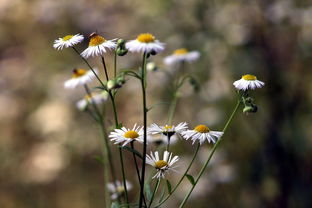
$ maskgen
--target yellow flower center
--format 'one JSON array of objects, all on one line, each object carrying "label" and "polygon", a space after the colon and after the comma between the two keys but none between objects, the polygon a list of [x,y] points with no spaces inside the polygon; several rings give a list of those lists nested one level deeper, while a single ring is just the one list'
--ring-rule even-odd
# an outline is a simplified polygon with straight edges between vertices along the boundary
[{"label": "yellow flower center", "polygon": [[117,189],[118,194],[119,193],[123,193],[125,189],[124,190],[124,186],[118,186]]},{"label": "yellow flower center", "polygon": [[210,129],[205,125],[199,125],[195,127],[194,130],[200,133],[206,133],[210,131]]},{"label": "yellow flower center", "polygon": [[253,75],[247,74],[245,75],[244,76],[243,74],[242,79],[246,80],[251,81],[257,80],[257,77]]},{"label": "yellow flower center", "polygon": [[189,52],[188,51],[188,50],[184,48],[179,49],[175,50],[173,54],[176,55],[183,55]]},{"label": "yellow flower center", "polygon": [[152,34],[148,33],[142,33],[144,34],[140,34],[137,38],[138,41],[144,43],[150,43],[155,41],[155,38]]},{"label": "yellow flower center", "polygon": [[160,169],[166,166],[168,166],[168,163],[167,162],[163,160],[158,160],[160,161],[155,162],[155,168]]},{"label": "yellow flower center", "polygon": [[103,37],[99,35],[95,34],[96,35],[92,35],[89,42],[89,46],[97,46],[107,41],[106,40],[104,37]]},{"label": "yellow flower center", "polygon": [[62,38],[64,40],[62,41],[67,41],[71,39],[73,36],[74,35],[68,35]]},{"label": "yellow flower center", "polygon": [[86,74],[88,72],[84,69],[74,69],[73,72],[72,78],[78,78]]},{"label": "yellow flower center", "polygon": [[91,93],[91,95],[88,94],[84,96],[84,99],[88,101],[91,100],[94,95],[94,93]]},{"label": "yellow flower center", "polygon": [[167,131],[173,128],[172,127],[171,125],[166,125],[163,127],[165,131]]},{"label": "yellow flower center", "polygon": [[124,135],[124,137],[130,139],[134,139],[139,137],[139,135],[136,131],[130,130],[131,131],[127,131]]}]

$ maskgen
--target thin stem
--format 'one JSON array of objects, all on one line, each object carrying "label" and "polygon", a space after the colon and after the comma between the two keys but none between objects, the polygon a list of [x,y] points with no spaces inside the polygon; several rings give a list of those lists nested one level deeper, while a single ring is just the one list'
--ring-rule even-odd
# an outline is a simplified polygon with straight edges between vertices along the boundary
[{"label": "thin stem", "polygon": [[108,80],[109,82],[109,78],[106,66],[105,62],[104,55],[102,55],[101,58],[104,70],[107,82]]},{"label": "thin stem", "polygon": [[167,144],[166,151],[169,151],[170,141],[171,135],[168,134],[170,134],[168,131],[167,136],[168,143]]},{"label": "thin stem", "polygon": [[105,87],[104,83],[103,83],[97,74],[85,58],[82,56],[81,55],[75,47],[72,47],[73,49],[84,61],[93,73],[102,86]]},{"label": "thin stem", "polygon": [[153,193],[151,197],[151,199],[149,203],[148,208],[150,208],[154,199],[154,197],[158,190],[160,184],[160,180],[162,179],[158,179],[154,189]]},{"label": "thin stem", "polygon": [[[193,190],[204,172],[214,153],[218,147],[222,140],[222,137],[220,137],[218,141],[215,144],[210,154],[209,155],[207,160],[204,165],[200,171],[200,172],[197,178],[194,183],[194,184],[180,205],[179,208],[182,208],[185,204]],[[234,110],[231,115],[224,127],[223,132],[223,136],[230,123],[232,122],[233,118],[237,111],[240,105],[241,101],[239,99],[238,101],[234,109]]]},{"label": "thin stem", "polygon": [[117,72],[117,52],[115,49],[114,58],[114,78],[116,78]]},{"label": "thin stem", "polygon": [[169,199],[169,198],[175,191],[181,183],[190,169],[196,157],[200,147],[200,144],[198,143],[197,147],[192,158],[192,159],[183,175],[175,186],[169,194],[170,195],[165,196],[167,197],[163,199],[156,207],[158,207],[163,204],[163,203]]},{"label": "thin stem", "polygon": [[146,97],[146,62],[147,54],[145,51],[143,55],[142,68],[141,86],[142,88],[143,106],[143,123],[144,127],[143,146],[143,154],[142,171],[141,176],[140,191],[139,204],[139,208],[143,207],[142,206],[144,191],[144,185],[146,160],[147,142],[147,116]]},{"label": "thin stem", "polygon": [[124,168],[123,155],[121,148],[119,148],[119,153],[121,165],[123,180],[124,189],[125,191],[125,195],[126,203],[129,204],[128,192],[127,189],[126,180]]},{"label": "thin stem", "polygon": [[175,90],[172,101],[170,105],[169,112],[168,120],[168,124],[171,125],[172,123],[172,122],[174,115],[177,103],[178,98],[177,93],[178,89],[176,90]]}]

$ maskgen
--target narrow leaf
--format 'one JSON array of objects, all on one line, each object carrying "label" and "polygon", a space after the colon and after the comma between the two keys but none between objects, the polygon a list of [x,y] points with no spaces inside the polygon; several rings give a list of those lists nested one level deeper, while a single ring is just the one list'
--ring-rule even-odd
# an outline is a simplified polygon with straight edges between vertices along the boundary
[{"label": "narrow leaf", "polygon": [[165,187],[163,187],[160,195],[159,203],[162,201],[165,195]]},{"label": "narrow leaf", "polygon": [[192,176],[188,174],[186,174],[187,179],[189,180],[192,185],[196,184],[195,183],[195,181],[193,177],[194,176]]},{"label": "narrow leaf", "polygon": [[119,147],[123,149],[124,149],[133,153],[140,158],[143,159],[143,157],[140,152],[137,151],[137,150],[130,148],[132,147],[125,146],[123,147]]},{"label": "narrow leaf", "polygon": [[167,187],[168,189],[168,193],[171,193],[172,189],[172,187],[169,181],[170,180],[166,180]]},{"label": "narrow leaf", "polygon": [[152,193],[151,188],[149,183],[146,183],[145,186],[145,190],[147,199],[150,201],[152,196]]}]

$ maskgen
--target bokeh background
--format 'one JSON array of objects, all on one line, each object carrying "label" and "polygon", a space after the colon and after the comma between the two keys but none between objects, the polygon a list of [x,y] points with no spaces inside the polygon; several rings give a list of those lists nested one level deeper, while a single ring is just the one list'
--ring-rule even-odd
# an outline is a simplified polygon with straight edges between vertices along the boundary
[{"label": "bokeh background", "polygon": [[[199,93],[193,93],[191,84],[182,88],[174,123],[185,121],[192,127],[199,123],[204,123],[217,130],[221,130],[236,101],[236,95],[232,83],[246,73],[252,73],[267,84],[264,88],[252,92],[260,111],[255,114],[244,115],[240,112],[226,134],[224,140],[213,161],[193,193],[186,207],[297,207],[312,207],[312,133],[311,129],[312,73],[312,5],[310,0],[282,0],[278,1],[258,0],[251,1],[211,0],[151,0],[147,1],[135,0],[69,0],[65,1],[43,0],[0,0],[0,208],[93,208],[104,207],[102,167],[93,157],[101,154],[98,130],[88,115],[77,110],[74,103],[83,96],[83,90],[64,90],[63,82],[70,77],[71,70],[76,67],[87,67],[72,50],[55,51],[51,45],[56,38],[78,33],[88,36],[91,32],[97,31],[108,39],[116,38],[133,39],[141,32],[152,32],[159,40],[166,43],[166,51],[152,58],[159,66],[159,71],[150,73],[148,99],[150,105],[162,101],[169,101],[168,87],[172,80],[161,71],[166,70],[176,76],[182,73],[165,67],[162,62],[163,58],[177,48],[183,47],[202,52],[198,62],[186,66],[187,71],[197,77],[202,87]],[[141,101],[139,84],[131,78],[120,91],[117,100],[120,119],[124,125],[131,127],[135,123],[142,124],[141,113]],[[182,157],[180,168],[189,160],[194,149],[190,142],[179,141],[171,150]],[[141,58],[133,53],[119,59],[118,67],[136,69]],[[149,122],[165,122],[168,106],[162,105],[152,110],[149,116]],[[176,207],[190,185],[187,180],[164,207]],[[194,175],[207,156],[210,145],[205,145],[201,150],[198,160],[192,171]],[[133,164],[130,159],[126,159],[128,178],[135,178]],[[137,194],[137,185],[134,181],[134,188],[130,193],[133,202]],[[101,67],[99,60],[90,59],[92,65]],[[108,67],[112,67],[112,56],[107,54]],[[112,117],[109,111],[107,124],[112,124]],[[77,47],[82,50],[87,46],[86,42]],[[177,177],[170,177],[173,185]]]}]

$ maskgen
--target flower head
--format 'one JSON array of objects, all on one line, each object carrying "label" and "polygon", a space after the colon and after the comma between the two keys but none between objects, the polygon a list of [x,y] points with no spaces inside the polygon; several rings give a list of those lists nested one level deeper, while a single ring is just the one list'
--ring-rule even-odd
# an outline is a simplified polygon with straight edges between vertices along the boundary
[{"label": "flower head", "polygon": [[109,136],[112,139],[110,140],[115,142],[114,144],[124,143],[123,144],[122,146],[124,146],[131,142],[136,141],[143,143],[143,127],[140,127],[135,124],[133,128],[132,129],[128,129],[124,127],[123,127],[120,129],[115,129],[113,133],[112,131]]},{"label": "flower head", "polygon": [[157,172],[154,176],[153,178],[157,177],[158,178],[165,178],[165,174],[170,170],[175,171],[173,166],[179,159],[179,157],[177,156],[172,157],[172,153],[170,153],[167,151],[164,152],[163,158],[162,161],[159,157],[159,154],[157,150],[153,155],[152,151],[149,156],[148,154],[146,157],[146,163],[154,167],[156,167],[155,168]]},{"label": "flower head", "polygon": [[81,110],[85,110],[88,106],[88,105],[93,103],[94,104],[101,104],[107,100],[108,98],[108,93],[105,91],[100,92],[102,93],[93,93],[90,95],[86,95],[83,99],[79,100],[76,104],[77,108]]},{"label": "flower head", "polygon": [[150,133],[148,134],[163,134],[163,135],[171,137],[173,135],[177,133],[177,134],[181,134],[183,131],[187,130],[188,127],[186,122],[181,122],[183,123],[180,123],[176,126],[172,125],[168,125],[160,126],[154,123],[146,130]]},{"label": "flower head", "polygon": [[234,82],[233,85],[239,90],[243,90],[245,91],[249,89],[254,89],[263,87],[265,84],[264,82],[257,80],[257,77],[253,75],[249,74],[245,74],[247,75],[243,75],[241,79]]},{"label": "flower head", "polygon": [[126,43],[126,47],[129,51],[134,52],[144,52],[148,53],[153,52],[158,53],[164,50],[164,46],[165,44],[158,41],[152,34],[148,33],[144,33],[139,35],[138,34],[137,38]]},{"label": "flower head", "polygon": [[[125,192],[124,186],[121,182],[117,180],[117,181],[114,182],[116,183],[108,183],[107,186],[108,190],[111,194],[111,199],[114,200],[122,196]],[[126,181],[127,192],[128,191],[132,189],[132,184],[130,182]]]},{"label": "flower head", "polygon": [[192,139],[193,143],[194,144],[196,140],[198,140],[201,146],[206,140],[210,143],[210,142],[215,143],[217,139],[219,139],[223,134],[223,132],[217,131],[212,131],[205,125],[202,124],[197,126],[192,130],[189,130],[182,132],[182,136],[187,140],[190,138]]},{"label": "flower head", "polygon": [[89,44],[88,48],[84,50],[81,54],[84,58],[94,57],[95,56],[99,56],[105,53],[106,53],[107,48],[109,50],[114,50],[116,47],[116,42],[115,44],[116,39],[111,40],[107,40],[103,37],[95,33],[92,33],[90,36]]},{"label": "flower head", "polygon": [[173,65],[182,62],[191,62],[195,61],[200,57],[200,53],[197,51],[188,51],[187,49],[183,48],[175,50],[173,54],[166,57],[165,56],[164,63],[167,65]]},{"label": "flower head", "polygon": [[71,47],[83,41],[84,39],[84,37],[82,35],[78,34],[74,35],[68,35],[62,38],[58,38],[58,39],[54,41],[53,47],[58,50],[63,50],[61,49]]},{"label": "flower head", "polygon": [[[149,136],[148,134],[147,140],[149,144],[155,144],[156,146],[161,145],[167,145],[168,143],[168,137],[164,135],[160,134],[162,135],[156,135],[156,134],[154,135],[150,134]],[[170,138],[170,145],[177,143],[178,140],[177,135],[172,135]]]},{"label": "flower head", "polygon": [[[72,72],[72,78],[68,80],[64,83],[64,87],[67,88],[73,89],[80,85],[83,85],[92,82],[92,81],[95,77],[95,74],[90,70],[88,71],[84,69],[74,69]],[[98,73],[97,69],[94,69],[94,72],[97,73]]]}]

